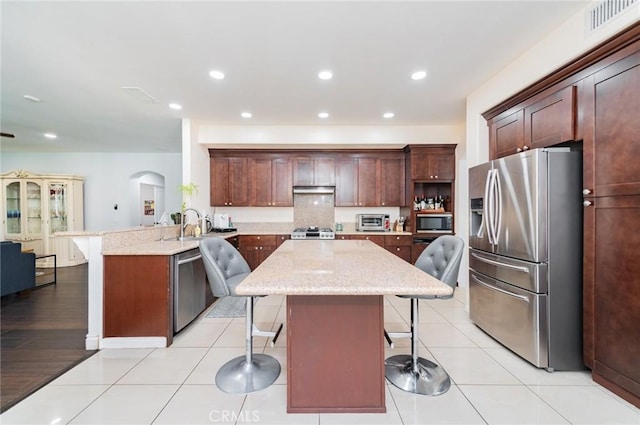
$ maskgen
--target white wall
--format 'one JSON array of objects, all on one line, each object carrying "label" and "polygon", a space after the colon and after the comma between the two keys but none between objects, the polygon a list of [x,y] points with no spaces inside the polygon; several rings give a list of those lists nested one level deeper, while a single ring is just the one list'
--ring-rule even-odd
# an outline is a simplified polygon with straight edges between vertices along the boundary
[{"label": "white wall", "polygon": [[[129,228],[140,223],[131,223],[132,209],[137,206],[131,202],[130,191],[130,176],[143,171],[151,171],[165,176],[165,203],[168,211],[179,211],[181,202],[178,186],[181,182],[181,154],[176,153],[22,153],[3,152],[0,161],[0,169],[2,173],[17,169],[40,173],[73,174],[85,177],[84,186],[84,213],[85,230],[96,231]],[[114,209],[114,204],[118,204],[118,210]]]}]

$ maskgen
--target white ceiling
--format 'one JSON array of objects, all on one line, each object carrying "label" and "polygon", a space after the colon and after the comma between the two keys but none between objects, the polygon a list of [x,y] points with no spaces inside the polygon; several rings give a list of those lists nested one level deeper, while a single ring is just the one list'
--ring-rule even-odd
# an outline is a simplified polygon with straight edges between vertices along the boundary
[{"label": "white ceiling", "polygon": [[[219,1],[29,2],[1,0],[1,132],[16,134],[14,139],[1,138],[2,151],[33,152],[179,152],[181,148],[181,117],[225,125],[443,125],[464,123],[465,96],[586,5],[587,1],[328,1],[320,2],[298,1]],[[137,86],[159,101],[152,105],[126,94],[122,86]],[[422,68],[430,75],[423,81],[412,81],[409,74]],[[331,68],[335,77],[328,82],[317,79],[318,71]],[[224,71],[227,78],[218,82],[207,75],[212,68]],[[181,112],[168,109],[170,101],[183,105]],[[55,142],[42,137],[45,131],[59,135]],[[386,121],[381,114],[393,110],[395,117]],[[250,120],[239,117],[247,109],[254,114]],[[320,111],[330,112],[328,120],[317,118]],[[26,94],[42,99],[37,103],[24,99]]]}]

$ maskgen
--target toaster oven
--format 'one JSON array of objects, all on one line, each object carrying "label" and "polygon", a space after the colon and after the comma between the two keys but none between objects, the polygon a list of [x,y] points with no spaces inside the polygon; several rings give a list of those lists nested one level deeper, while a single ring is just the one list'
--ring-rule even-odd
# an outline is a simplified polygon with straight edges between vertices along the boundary
[{"label": "toaster oven", "polygon": [[390,231],[390,220],[388,214],[356,214],[356,231]]}]

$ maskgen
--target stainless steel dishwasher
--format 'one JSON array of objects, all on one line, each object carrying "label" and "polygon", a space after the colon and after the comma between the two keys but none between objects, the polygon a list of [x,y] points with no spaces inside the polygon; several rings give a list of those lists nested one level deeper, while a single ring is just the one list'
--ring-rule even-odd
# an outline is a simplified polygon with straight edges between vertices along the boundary
[{"label": "stainless steel dishwasher", "polygon": [[205,309],[206,303],[206,275],[200,251],[196,248],[176,255],[174,257],[174,317],[173,322],[174,330],[174,334],[181,330],[198,316]]}]

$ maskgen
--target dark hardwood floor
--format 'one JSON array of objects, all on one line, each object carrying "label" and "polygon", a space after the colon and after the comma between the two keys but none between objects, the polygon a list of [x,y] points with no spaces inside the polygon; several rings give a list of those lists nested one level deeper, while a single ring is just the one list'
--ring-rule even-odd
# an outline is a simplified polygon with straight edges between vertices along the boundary
[{"label": "dark hardwood floor", "polygon": [[97,350],[85,350],[85,338],[87,331],[87,264],[77,266],[57,268],[57,285],[41,286],[27,293],[8,295],[1,298],[0,323],[0,355],[1,359],[0,378],[0,412],[4,412],[21,400],[80,362],[94,354]]}]

